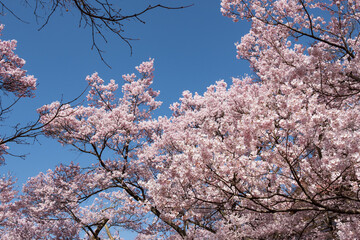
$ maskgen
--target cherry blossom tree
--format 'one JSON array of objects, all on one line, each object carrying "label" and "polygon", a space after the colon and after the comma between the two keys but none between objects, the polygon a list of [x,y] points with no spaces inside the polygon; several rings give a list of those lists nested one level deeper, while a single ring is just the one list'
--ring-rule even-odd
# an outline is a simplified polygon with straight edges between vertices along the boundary
[{"label": "cherry blossom tree", "polygon": [[354,239],[360,235],[359,160],[360,125],[359,92],[359,23],[360,1],[274,0],[221,0],[221,12],[235,21],[246,19],[252,22],[251,30],[236,45],[238,57],[249,61],[255,75],[235,79],[229,87],[223,80],[211,85],[203,95],[185,91],[179,103],[172,104],[173,116],[154,119],[151,113],[161,105],[155,99],[159,93],[151,88],[153,77],[153,59],[136,67],[141,76],[137,79],[135,74],[124,75],[125,84],[121,87],[122,95],[118,96],[118,85],[112,80],[107,85],[96,73],[87,78],[90,88],[86,103],[76,105],[53,103],[39,109],[42,123],[49,122],[43,129],[45,134],[90,156],[89,161],[61,166],[30,179],[23,189],[23,194],[17,203],[23,215],[21,226],[32,230],[13,233],[30,233],[39,238],[80,238],[83,233],[90,239],[117,239],[116,230],[127,229],[139,232],[139,239],[313,239]]},{"label": "cherry blossom tree", "polygon": [[166,208],[173,219],[182,220],[194,237],[246,239],[352,239],[359,235],[357,224],[359,220],[359,83],[359,1],[259,1],[223,0],[222,13],[234,20],[247,19],[252,22],[252,28],[236,46],[238,57],[249,61],[256,76],[233,80],[233,84],[229,87],[222,81],[210,87],[203,96],[185,91],[180,103],[173,105],[174,116],[164,124],[163,131],[150,149],[156,148],[151,159],[156,162],[157,178],[148,182],[149,192],[157,205]]}]

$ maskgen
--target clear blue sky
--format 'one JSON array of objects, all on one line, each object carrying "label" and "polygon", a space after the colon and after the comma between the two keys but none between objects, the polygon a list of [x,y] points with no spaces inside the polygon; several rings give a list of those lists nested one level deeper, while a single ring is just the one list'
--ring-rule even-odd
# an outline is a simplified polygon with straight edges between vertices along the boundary
[{"label": "clear blue sky", "polygon": [[[141,39],[132,42],[134,55],[130,56],[130,50],[124,42],[110,34],[107,35],[109,44],[99,44],[105,52],[104,56],[106,60],[113,68],[109,69],[100,59],[95,51],[91,51],[91,40],[90,29],[78,28],[79,17],[73,10],[62,14],[56,13],[45,28],[37,31],[44,19],[39,19],[39,25],[35,20],[32,8],[23,6],[17,1],[8,1],[13,11],[30,23],[26,25],[9,14],[0,17],[0,22],[6,25],[1,38],[5,40],[14,39],[18,40],[17,54],[26,60],[25,69],[38,79],[38,88],[36,92],[36,98],[23,100],[15,109],[9,121],[13,123],[18,122],[25,123],[36,119],[35,111],[38,107],[60,99],[69,100],[79,95],[86,86],[85,77],[96,71],[105,80],[115,79],[121,86],[122,82],[122,74],[135,72],[134,67],[150,58],[155,58],[155,70],[154,89],[160,90],[159,100],[164,102],[158,115],[170,115],[168,108],[170,104],[178,100],[184,90],[188,90],[202,94],[208,86],[221,79],[231,84],[231,77],[242,76],[250,71],[247,62],[236,59],[236,51],[234,43],[241,40],[242,36],[248,32],[250,25],[246,22],[235,23],[220,14],[220,0],[173,0],[161,2],[172,6],[185,5],[195,3],[192,7],[181,10],[170,10],[158,9],[147,13],[144,18],[146,25],[132,21],[125,23],[125,35]],[[54,140],[41,137],[39,143],[17,146],[10,144],[13,153],[21,154],[28,153],[27,160],[6,156],[7,165],[0,168],[1,173],[9,171],[18,178],[18,184],[22,185],[28,178],[53,167],[60,162],[67,163],[71,161],[87,161],[87,157],[60,145]],[[119,0],[124,9],[139,7],[145,1],[141,0]]]}]

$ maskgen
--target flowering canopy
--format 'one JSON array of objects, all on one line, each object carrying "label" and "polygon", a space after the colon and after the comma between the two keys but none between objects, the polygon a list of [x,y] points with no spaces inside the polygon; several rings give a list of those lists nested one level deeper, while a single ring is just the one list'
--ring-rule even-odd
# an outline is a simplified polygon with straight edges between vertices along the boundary
[{"label": "flowering canopy", "polygon": [[52,103],[39,109],[43,122],[49,122],[43,129],[45,134],[94,158],[84,167],[74,163],[68,166],[61,166],[32,178],[23,189],[24,194],[16,204],[23,214],[20,226],[31,228],[34,237],[79,238],[83,232],[91,239],[98,239],[102,236],[115,239],[115,231],[124,228],[139,232],[138,239],[354,239],[360,235],[360,199],[359,195],[360,171],[360,125],[359,92],[360,88],[359,33],[360,1],[277,0],[222,0],[222,13],[236,21],[246,19],[252,22],[251,31],[236,45],[238,57],[249,60],[254,73],[254,77],[234,78],[230,87],[222,80],[209,87],[203,95],[184,92],[180,102],[172,105],[173,116],[153,119],[151,113],[161,105],[155,99],[160,93],[151,89],[153,78],[153,60],[141,64],[137,69],[141,76],[137,79],[135,74],[125,75],[120,99],[116,94],[118,85],[113,81],[106,85],[96,73],[86,78],[91,88],[87,97],[87,104],[75,106]]}]

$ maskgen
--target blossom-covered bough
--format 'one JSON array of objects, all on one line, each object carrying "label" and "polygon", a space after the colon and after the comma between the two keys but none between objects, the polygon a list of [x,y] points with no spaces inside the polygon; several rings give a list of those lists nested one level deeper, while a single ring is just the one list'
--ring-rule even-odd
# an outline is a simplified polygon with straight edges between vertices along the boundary
[{"label": "blossom-covered bough", "polygon": [[[153,59],[141,64],[137,69],[141,76],[137,80],[135,74],[126,75],[122,76],[126,82],[122,87],[123,96],[119,98],[115,96],[118,85],[112,80],[109,84],[105,85],[103,80],[96,73],[86,78],[91,88],[87,97],[88,104],[73,107],[69,105],[61,105],[57,102],[44,106],[38,110],[42,116],[41,121],[47,122],[57,114],[56,119],[43,128],[45,134],[57,138],[60,143],[71,145],[81,152],[92,155],[95,161],[89,163],[85,169],[75,165],[61,167],[61,173],[50,172],[38,176],[29,181],[25,191],[24,200],[31,201],[27,204],[36,206],[39,201],[50,201],[55,210],[49,212],[52,218],[59,220],[64,219],[70,219],[91,238],[100,239],[100,232],[113,238],[112,228],[120,227],[130,229],[146,235],[153,234],[157,235],[158,231],[166,233],[170,228],[184,236],[186,232],[170,219],[163,216],[161,210],[152,203],[144,184],[154,177],[153,173],[149,167],[148,160],[140,159],[139,155],[143,150],[144,146],[152,142],[152,135],[160,131],[156,120],[151,119],[151,112],[159,107],[161,103],[154,99],[160,93],[150,88],[153,80]],[[52,186],[49,192],[49,187],[39,188],[38,184],[46,180],[46,186]],[[44,207],[40,204],[36,211],[42,212]],[[43,216],[34,219],[39,225]],[[58,185],[54,178],[62,180]],[[57,215],[57,210],[60,210],[62,217]],[[154,217],[148,216],[153,213]],[[33,216],[33,212],[28,215]]]},{"label": "blossom-covered bough", "polygon": [[[17,40],[5,41],[0,39],[0,121],[2,122],[1,126],[0,143],[0,165],[4,163],[4,155],[9,154],[8,149],[8,143],[26,143],[28,139],[35,138],[40,134],[42,126],[49,123],[40,124],[39,119],[36,121],[27,123],[26,125],[18,123],[10,123],[5,121],[9,116],[11,111],[15,108],[17,103],[23,99],[35,97],[34,91],[36,90],[37,79],[32,75],[28,75],[26,70],[24,70],[25,60],[14,53],[17,45]],[[0,25],[0,36],[3,29],[5,25]]]},{"label": "blossom-covered bough", "polygon": [[[33,92],[36,88],[36,77],[27,74],[26,70],[22,69],[25,63],[25,60],[17,56],[14,52],[17,44],[16,40],[6,41],[0,40],[0,89],[1,93],[0,100],[0,119],[2,122],[6,118],[8,113],[12,110],[14,106],[21,98],[34,96]],[[27,128],[15,128],[15,134],[11,135],[5,135],[6,129],[2,128],[2,134],[0,138],[0,160],[2,164],[4,161],[3,155],[7,153],[8,146],[5,144],[9,142],[20,141],[23,135],[27,135],[27,131],[31,126]],[[4,25],[0,25],[0,35],[4,27]],[[14,95],[13,99],[11,95]]]},{"label": "blossom-covered bough", "polygon": [[29,229],[25,233],[37,238],[81,238],[84,234],[90,239],[108,238],[119,239],[122,229],[137,231],[139,239],[292,239],[356,239],[360,234],[360,198],[359,194],[360,172],[360,156],[359,152],[360,130],[359,92],[360,88],[359,39],[360,1],[273,0],[222,0],[222,13],[236,21],[246,19],[252,22],[250,32],[236,45],[238,57],[249,60],[255,77],[235,78],[229,87],[223,80],[211,85],[203,95],[184,92],[180,102],[172,105],[173,116],[153,119],[151,113],[161,105],[155,99],[159,93],[151,89],[153,78],[153,61],[144,62],[137,69],[140,74],[139,79],[133,74],[123,76],[122,96],[116,95],[118,86],[113,80],[107,85],[96,73],[86,79],[91,87],[85,104],[74,106],[54,102],[39,109],[42,121],[49,122],[43,129],[45,134],[90,156],[89,161],[58,166],[29,180],[18,204],[22,204],[22,227]]}]

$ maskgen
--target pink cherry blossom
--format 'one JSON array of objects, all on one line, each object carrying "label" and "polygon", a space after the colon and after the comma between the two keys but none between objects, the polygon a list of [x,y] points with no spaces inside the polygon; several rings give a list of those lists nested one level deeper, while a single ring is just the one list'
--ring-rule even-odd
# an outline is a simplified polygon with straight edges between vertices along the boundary
[{"label": "pink cherry blossom", "polygon": [[[26,70],[21,69],[25,63],[24,59],[20,58],[13,52],[16,48],[17,43],[16,40],[6,41],[0,40],[0,53],[1,57],[0,64],[0,78],[1,90],[10,92],[14,93],[18,97],[29,97],[34,95],[33,92],[36,88],[36,78],[31,75],[26,75]],[[0,34],[2,30],[3,32],[4,25],[0,25]]]},{"label": "pink cherry blossom", "polygon": [[56,102],[39,108],[44,134],[89,156],[87,161],[60,166],[30,179],[23,188],[21,196],[17,197],[12,187],[11,178],[0,183],[1,204],[19,212],[18,218],[2,217],[5,239],[48,238],[79,238],[83,235],[91,239],[107,238],[114,239],[115,232],[124,229],[138,232],[138,239],[356,239],[360,234],[360,200],[359,196],[360,166],[359,52],[359,1],[275,0],[221,0],[221,12],[235,21],[246,20],[251,21],[252,27],[236,46],[238,58],[249,60],[254,76],[234,78],[231,85],[221,80],[208,87],[203,95],[185,91],[179,101],[171,106],[173,116],[153,118],[153,111],[162,105],[156,98],[159,93],[151,88],[154,77],[154,61],[150,59],[136,68],[140,75],[130,74],[122,76],[125,82],[120,89],[114,79],[107,84],[96,73],[86,78],[90,88],[87,100],[81,104],[63,104]]}]

